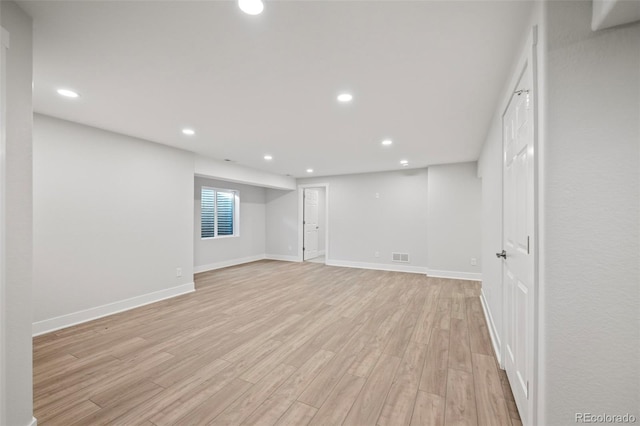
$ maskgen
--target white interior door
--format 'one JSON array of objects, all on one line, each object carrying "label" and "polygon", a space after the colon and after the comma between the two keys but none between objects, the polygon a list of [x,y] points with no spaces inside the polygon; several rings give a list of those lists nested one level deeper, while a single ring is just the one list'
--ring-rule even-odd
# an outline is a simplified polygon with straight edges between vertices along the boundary
[{"label": "white interior door", "polygon": [[504,192],[503,252],[498,254],[503,258],[503,270],[505,310],[505,342],[504,365],[524,425],[530,424],[529,401],[531,394],[530,384],[533,371],[534,288],[534,168],[533,81],[529,64],[527,64],[503,118]]},{"label": "white interior door", "polygon": [[303,259],[306,260],[312,259],[318,256],[318,236],[319,232],[318,215],[318,203],[319,191],[316,189],[304,189],[304,220],[303,218],[304,234]]}]

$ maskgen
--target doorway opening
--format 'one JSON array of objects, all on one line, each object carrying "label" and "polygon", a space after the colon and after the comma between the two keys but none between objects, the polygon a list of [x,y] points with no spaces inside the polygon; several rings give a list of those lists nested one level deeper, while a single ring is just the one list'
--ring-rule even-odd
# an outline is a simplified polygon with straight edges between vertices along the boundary
[{"label": "doorway opening", "polygon": [[299,257],[300,261],[326,264],[328,257],[328,242],[329,238],[328,225],[329,222],[328,217],[328,184],[310,184],[298,186],[299,196]]}]

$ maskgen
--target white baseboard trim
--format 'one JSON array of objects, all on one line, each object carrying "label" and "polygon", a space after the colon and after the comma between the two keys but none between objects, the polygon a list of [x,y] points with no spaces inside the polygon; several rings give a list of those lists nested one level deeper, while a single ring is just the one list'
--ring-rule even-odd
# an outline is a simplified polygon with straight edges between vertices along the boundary
[{"label": "white baseboard trim", "polygon": [[32,324],[32,330],[33,336],[36,336],[100,318],[149,304],[195,291],[195,287],[193,282],[123,300],[84,310],[41,321]]},{"label": "white baseboard trim", "polygon": [[271,254],[266,254],[265,258],[269,260],[289,261],[290,262],[301,262],[301,260],[296,256],[285,255]]},{"label": "white baseboard trim", "polygon": [[465,280],[480,281],[482,280],[482,274],[480,273],[459,272],[455,271],[448,271],[427,269],[426,274],[430,277],[445,278]]},{"label": "white baseboard trim", "polygon": [[234,259],[223,261],[205,265],[198,266],[194,266],[194,273],[200,273],[223,268],[252,262],[262,260],[266,258],[266,254],[257,255]]},{"label": "white baseboard trim", "polygon": [[491,340],[494,350],[499,362],[501,368],[504,368],[502,360],[501,348],[501,344],[498,332],[493,319],[487,303],[485,297],[484,292],[482,289],[481,292],[480,299],[486,321],[489,326],[489,332]]},{"label": "white baseboard trim", "polygon": [[399,272],[414,273],[425,274],[427,269],[426,267],[422,267],[409,265],[399,265],[383,264],[362,262],[344,261],[340,260],[326,259],[326,265],[333,266],[366,269]]},{"label": "white baseboard trim", "polygon": [[32,417],[32,419],[28,426],[37,426],[37,419],[34,417]]}]

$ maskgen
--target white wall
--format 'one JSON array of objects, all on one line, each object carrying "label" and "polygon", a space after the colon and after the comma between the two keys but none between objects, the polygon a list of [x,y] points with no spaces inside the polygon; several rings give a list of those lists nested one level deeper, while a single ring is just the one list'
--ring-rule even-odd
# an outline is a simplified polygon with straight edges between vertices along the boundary
[{"label": "white wall", "polygon": [[[432,166],[428,168],[428,207],[427,214],[428,240],[427,249],[429,256],[428,266],[429,270],[428,274],[433,276],[460,277],[475,279],[481,279],[481,209],[482,201],[481,182],[477,175],[477,164],[473,162]],[[476,265],[470,265],[473,257],[476,261]]]},{"label": "white wall", "polygon": [[284,190],[266,189],[266,245],[267,257],[277,259],[294,261],[298,259],[298,199],[297,191],[288,191]]},{"label": "white wall", "polygon": [[285,190],[294,190],[296,186],[294,177],[280,175],[251,168],[230,162],[222,161],[204,157],[199,155],[195,157],[195,175],[202,177],[258,186],[269,188]]},{"label": "white wall", "polygon": [[[328,263],[332,264],[419,271],[426,272],[427,262],[427,169],[414,169],[400,171],[299,179],[297,184],[329,183],[329,212],[328,223],[330,232],[328,245],[329,253]],[[409,253],[411,262],[407,264],[391,262],[391,252]],[[375,252],[379,252],[379,257],[375,257]]]},{"label": "white wall", "polygon": [[613,27],[624,24],[640,21],[640,2],[636,1],[620,0],[593,0],[593,9],[591,27],[594,31]]},{"label": "white wall", "polygon": [[[195,181],[194,230],[194,272],[201,272],[254,260],[264,258],[266,248],[265,244],[266,238],[266,210],[265,203],[266,189],[254,186],[197,177]],[[240,205],[239,210],[239,235],[235,237],[213,238],[201,239],[201,190],[202,186],[212,187],[222,189],[231,189],[239,192]]]},{"label": "white wall", "polygon": [[[141,302],[146,302],[186,291],[193,286],[193,154],[177,149],[36,114],[34,133],[34,282],[35,333],[87,319],[87,315],[101,315]],[[176,268],[182,268],[182,277],[177,277]]]},{"label": "white wall", "polygon": [[4,383],[3,405],[0,422],[12,426],[22,426],[32,424],[32,348],[31,333],[32,311],[32,162],[32,21],[14,2],[0,1],[1,24],[10,34],[10,47],[7,51],[6,76],[6,123],[2,123],[6,130],[5,183],[5,250],[3,262],[5,266],[5,294],[6,302],[2,313],[5,330],[3,353],[2,379]]},{"label": "white wall", "polygon": [[543,224],[541,228],[541,274],[543,321],[541,333],[544,348],[543,393],[544,416],[539,424],[574,424],[574,412],[621,414],[631,413],[640,418],[640,100],[640,23],[596,32],[590,30],[591,11],[590,2],[569,2],[548,2],[546,17],[548,28],[547,60],[548,100],[545,112],[547,123],[543,154],[543,185],[541,189]]},{"label": "white wall", "polygon": [[499,109],[492,119],[490,130],[484,144],[478,166],[482,184],[482,202],[481,225],[482,233],[481,254],[483,258],[482,269],[482,295],[488,315],[487,319],[491,330],[493,343],[499,359],[501,359],[503,320],[503,296],[502,273],[502,261],[495,256],[503,248],[502,233],[502,189],[503,185],[502,172],[502,127],[501,112]]},{"label": "white wall", "polygon": [[[534,8],[532,23],[538,25],[539,170],[539,320],[538,425],[575,425],[575,412],[639,415],[640,303],[639,296],[640,270],[640,28],[638,24],[597,32],[590,31],[591,8],[589,2],[547,2]],[[485,200],[501,198],[501,113],[512,87],[505,87],[504,96],[493,118],[480,160],[480,172],[483,183],[483,294],[499,333],[502,326],[501,269],[486,258],[500,249],[501,221],[499,207]]]},{"label": "white wall", "polygon": [[[434,166],[433,173],[430,169],[414,169],[385,172],[298,179],[298,185],[328,184],[329,216],[326,221],[329,227],[328,264],[421,272],[433,271],[437,275],[473,279],[480,279],[481,262],[480,243],[481,185],[476,173],[476,162],[450,165]],[[298,194],[294,191],[267,190],[267,252],[269,257],[298,260]],[[391,262],[391,252],[409,253],[411,262],[407,264]],[[478,266],[469,265],[471,256],[477,258]],[[433,268],[429,247],[436,252]],[[435,183],[430,182],[431,172],[435,177]],[[438,205],[429,207],[430,201]]]}]

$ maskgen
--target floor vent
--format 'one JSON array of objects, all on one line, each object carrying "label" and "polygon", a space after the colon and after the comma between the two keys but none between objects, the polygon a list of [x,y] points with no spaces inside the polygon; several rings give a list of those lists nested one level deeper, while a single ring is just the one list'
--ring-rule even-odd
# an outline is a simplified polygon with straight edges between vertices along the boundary
[{"label": "floor vent", "polygon": [[392,260],[393,262],[397,262],[408,263],[409,261],[409,254],[407,253],[394,253],[396,252],[392,253]]}]

